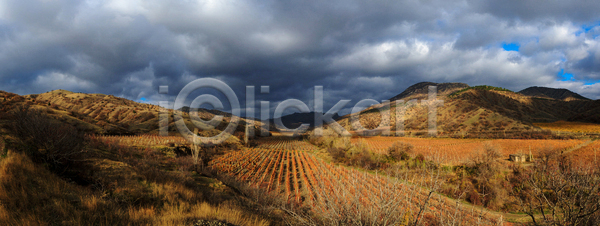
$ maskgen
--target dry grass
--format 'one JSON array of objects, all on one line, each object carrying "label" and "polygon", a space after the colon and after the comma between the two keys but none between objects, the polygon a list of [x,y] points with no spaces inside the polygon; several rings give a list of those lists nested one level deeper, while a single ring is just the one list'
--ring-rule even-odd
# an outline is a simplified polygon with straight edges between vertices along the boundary
[{"label": "dry grass", "polygon": [[269,222],[259,217],[253,216],[249,216],[243,211],[234,206],[227,204],[226,203],[218,207],[214,207],[206,203],[202,203],[191,206],[185,204],[173,205],[169,205],[165,207],[159,218],[155,218],[154,223],[161,225],[180,225],[185,222],[181,221],[182,217],[182,213],[184,213],[185,218],[195,218],[216,220],[225,221],[237,225],[249,226],[252,225],[269,225]]},{"label": "dry grass", "polygon": [[226,202],[216,206],[206,203],[203,199],[203,194],[183,184],[174,182],[158,183],[144,180],[143,176],[138,175],[132,168],[125,163],[107,160],[100,163],[104,168],[100,167],[96,168],[98,175],[114,175],[105,179],[113,179],[111,186],[95,190],[67,182],[44,168],[35,164],[25,155],[10,151],[6,158],[0,159],[0,225],[176,225],[189,224],[195,220],[203,219],[210,220],[219,220],[238,225],[269,225],[268,221],[245,210],[238,207],[233,203]]},{"label": "dry grass", "polygon": [[2,206],[0,224],[5,225],[44,225],[51,224],[74,225],[84,224],[88,225],[94,223],[111,224],[126,221],[127,216],[120,211],[113,211],[114,207],[109,206],[96,194],[68,183],[41,167],[35,165],[25,155],[11,152],[7,157],[0,162],[0,202]]}]

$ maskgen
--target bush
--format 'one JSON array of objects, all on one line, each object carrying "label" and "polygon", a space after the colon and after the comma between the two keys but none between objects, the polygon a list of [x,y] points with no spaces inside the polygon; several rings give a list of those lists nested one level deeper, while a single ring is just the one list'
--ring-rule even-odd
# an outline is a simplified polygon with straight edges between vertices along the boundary
[{"label": "bush", "polygon": [[423,154],[419,154],[415,157],[415,161],[416,160],[422,163],[423,162],[425,161],[425,158]]},{"label": "bush", "polygon": [[379,165],[377,161],[374,161],[371,153],[367,151],[362,151],[358,153],[355,153],[351,159],[350,160],[352,165],[354,165],[369,170],[378,168]]},{"label": "bush", "polygon": [[20,145],[17,149],[25,153],[34,161],[40,163],[46,163],[51,169],[58,170],[66,168],[69,164],[82,158],[85,136],[73,126],[55,121],[43,112],[43,111],[26,107],[17,107],[11,114],[12,123],[11,128]]},{"label": "bush", "polygon": [[472,167],[476,169],[478,176],[483,176],[487,178],[490,178],[498,172],[501,166],[497,160],[502,157],[502,153],[499,148],[488,143],[485,143],[483,150],[475,151],[471,154],[471,158],[470,159]]},{"label": "bush", "polygon": [[481,198],[479,194],[476,190],[472,189],[467,195],[467,199],[465,199],[473,204],[477,205],[481,205]]},{"label": "bush", "polygon": [[344,150],[340,148],[328,148],[327,150],[334,160],[338,162],[345,162],[346,160],[346,155],[345,150]]},{"label": "bush", "polygon": [[389,158],[395,161],[404,160],[409,160],[412,154],[413,156],[414,152],[414,146],[411,144],[403,142],[395,142],[388,150],[388,158]]}]

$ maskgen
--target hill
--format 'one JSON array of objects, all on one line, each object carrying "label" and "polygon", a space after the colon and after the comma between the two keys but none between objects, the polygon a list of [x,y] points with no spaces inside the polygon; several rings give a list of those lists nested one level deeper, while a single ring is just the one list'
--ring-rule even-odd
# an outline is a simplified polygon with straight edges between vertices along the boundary
[{"label": "hill", "polygon": [[390,98],[390,101],[393,101],[402,99],[425,98],[428,93],[428,86],[437,86],[438,95],[447,95],[450,93],[469,87],[469,85],[462,83],[442,83],[424,82],[420,82],[409,87],[397,96]]},{"label": "hill", "polygon": [[560,88],[556,88],[540,87],[534,86],[522,90],[517,93],[519,93],[528,96],[540,98],[548,98],[552,99],[568,101],[575,100],[591,100],[567,89]]},{"label": "hill", "polygon": [[[160,111],[169,111],[169,132],[174,133],[177,131],[173,117],[173,110],[150,104],[140,103],[111,95],[76,93],[64,90],[54,90],[47,93],[26,95],[22,96],[12,93],[0,91],[0,102],[2,105],[1,113],[6,113],[17,107],[26,105],[43,110],[58,120],[75,126],[81,130],[98,134],[137,134],[150,133],[157,134],[159,129],[158,116]],[[231,119],[231,114],[214,110],[199,111],[199,117],[204,120],[211,120],[216,114],[223,115],[225,123],[221,123],[215,127],[219,130],[223,130]],[[190,128],[194,128],[186,112],[182,112],[185,123]],[[244,131],[243,127],[248,120],[241,118],[237,131]],[[254,123],[258,127],[260,122]]]},{"label": "hill", "polygon": [[[389,100],[400,99],[406,100],[415,99],[425,100],[427,98],[426,91],[428,85],[437,85],[442,88],[438,88],[438,99],[443,101],[443,105],[437,108],[437,123],[438,135],[458,137],[531,137],[532,133],[546,133],[531,123],[538,122],[551,122],[561,120],[600,123],[600,118],[597,114],[600,109],[600,101],[580,100],[560,100],[552,98],[541,98],[528,96],[498,87],[486,86],[477,86],[458,89],[465,86],[460,83],[417,83],[398,95]],[[405,130],[410,135],[425,135],[428,127],[427,118],[428,109],[423,103],[412,107],[405,106],[401,108],[406,110],[404,115],[405,123]],[[379,108],[383,106],[375,106],[361,112],[360,122],[367,129],[376,128],[381,121],[381,115],[373,108]],[[351,125],[350,115],[339,118],[338,122],[347,129],[354,130],[355,126]],[[396,119],[396,105],[392,104],[391,119]],[[396,128],[395,120],[391,120],[390,124],[392,131]],[[389,110],[384,108],[384,112]]]}]

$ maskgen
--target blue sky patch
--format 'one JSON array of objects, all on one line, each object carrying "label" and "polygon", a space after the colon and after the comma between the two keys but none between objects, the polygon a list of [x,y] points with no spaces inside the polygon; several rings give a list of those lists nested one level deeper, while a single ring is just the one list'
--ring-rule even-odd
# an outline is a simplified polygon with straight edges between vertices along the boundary
[{"label": "blue sky patch", "polygon": [[[579,30],[576,32],[574,33],[578,36],[589,32],[593,29],[598,26],[600,26],[600,21],[590,24],[586,24],[581,26],[581,30]],[[599,37],[598,36],[598,35],[594,35],[593,38]]]},{"label": "blue sky patch", "polygon": [[558,72],[558,76],[562,78],[560,81],[572,81],[574,80],[574,76],[573,74],[564,72],[564,69],[562,69]]},{"label": "blue sky patch", "polygon": [[600,83],[600,80],[586,80],[584,84],[585,85],[593,85],[599,83]]},{"label": "blue sky patch", "polygon": [[520,45],[517,43],[509,43],[503,42],[502,44],[502,48],[506,51],[519,51]]},{"label": "blue sky patch", "polygon": [[583,32],[587,33],[588,32],[592,29],[597,26],[600,26],[600,22],[596,22],[596,23],[589,25],[584,25],[582,26]]}]

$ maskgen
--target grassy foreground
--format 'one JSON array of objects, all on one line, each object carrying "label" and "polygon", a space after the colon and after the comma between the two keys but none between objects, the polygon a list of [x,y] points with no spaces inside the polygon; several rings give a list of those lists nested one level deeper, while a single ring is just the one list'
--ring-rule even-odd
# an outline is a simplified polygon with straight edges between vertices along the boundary
[{"label": "grassy foreground", "polygon": [[112,178],[116,184],[112,187],[100,189],[92,189],[93,186],[81,186],[61,178],[43,167],[33,163],[26,155],[9,151],[0,161],[0,225],[175,225],[192,224],[196,221],[203,219],[208,220],[216,220],[237,225],[269,225],[269,221],[239,208],[232,202],[224,202],[219,205],[212,205],[205,201],[204,195],[188,185],[171,182],[165,182],[161,183],[144,180],[144,176],[136,176],[135,169],[122,162],[104,161],[105,169],[97,171],[99,175],[110,173],[121,178]]}]

